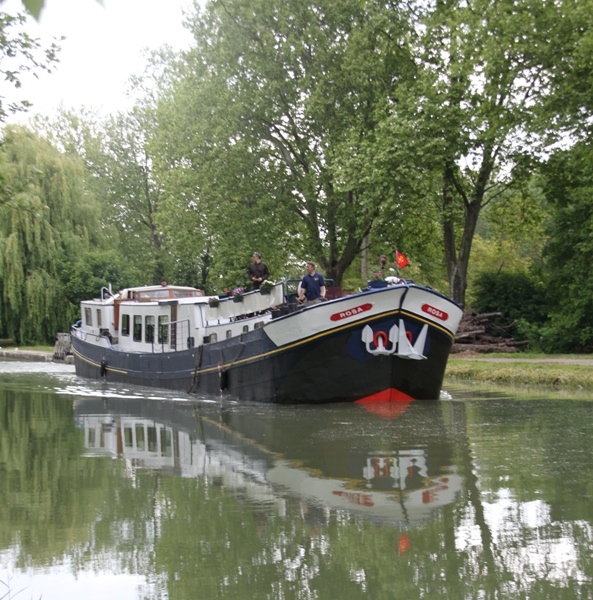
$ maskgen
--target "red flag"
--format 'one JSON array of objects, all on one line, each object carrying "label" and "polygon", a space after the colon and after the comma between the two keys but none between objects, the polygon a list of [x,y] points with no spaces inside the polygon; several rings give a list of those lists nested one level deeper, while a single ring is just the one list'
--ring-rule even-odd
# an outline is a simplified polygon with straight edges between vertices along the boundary
[{"label": "red flag", "polygon": [[403,268],[407,265],[408,265],[409,261],[407,257],[398,251],[396,249],[396,263],[399,268]]},{"label": "red flag", "polygon": [[402,555],[410,548],[411,544],[409,539],[405,533],[401,533],[398,543],[398,553],[400,556]]}]

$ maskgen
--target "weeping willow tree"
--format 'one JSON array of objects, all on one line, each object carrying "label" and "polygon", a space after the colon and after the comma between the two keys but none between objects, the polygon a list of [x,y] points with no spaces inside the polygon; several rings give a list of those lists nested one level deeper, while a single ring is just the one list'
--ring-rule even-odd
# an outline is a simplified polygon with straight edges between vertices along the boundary
[{"label": "weeping willow tree", "polygon": [[76,310],[68,300],[63,288],[64,273],[67,272],[69,262],[89,251],[98,240],[98,219],[92,200],[85,193],[84,184],[85,178],[84,167],[78,158],[61,153],[44,138],[23,127],[11,127],[4,130],[0,158],[0,337],[9,337],[19,344],[35,342],[52,342],[57,331],[67,331]]}]

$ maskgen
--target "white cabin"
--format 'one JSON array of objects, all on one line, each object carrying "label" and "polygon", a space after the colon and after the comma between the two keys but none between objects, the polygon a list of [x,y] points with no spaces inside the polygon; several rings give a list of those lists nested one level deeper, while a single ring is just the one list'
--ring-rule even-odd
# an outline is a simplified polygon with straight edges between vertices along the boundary
[{"label": "white cabin", "polygon": [[106,347],[128,352],[148,353],[177,351],[237,336],[262,326],[273,317],[271,309],[284,303],[283,284],[278,282],[267,295],[259,290],[245,293],[239,303],[232,298],[220,298],[216,296],[205,296],[202,291],[191,287],[173,286],[149,286],[125,289],[113,295],[104,288],[100,298],[81,302],[80,333],[95,337],[94,343]]}]

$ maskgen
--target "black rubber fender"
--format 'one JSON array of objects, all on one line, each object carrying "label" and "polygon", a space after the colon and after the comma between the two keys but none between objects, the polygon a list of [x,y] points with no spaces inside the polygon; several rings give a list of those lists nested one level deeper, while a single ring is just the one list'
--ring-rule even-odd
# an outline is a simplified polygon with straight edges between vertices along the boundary
[{"label": "black rubber fender", "polygon": [[222,369],[220,372],[220,389],[221,391],[225,390],[228,386],[228,374],[226,369]]}]

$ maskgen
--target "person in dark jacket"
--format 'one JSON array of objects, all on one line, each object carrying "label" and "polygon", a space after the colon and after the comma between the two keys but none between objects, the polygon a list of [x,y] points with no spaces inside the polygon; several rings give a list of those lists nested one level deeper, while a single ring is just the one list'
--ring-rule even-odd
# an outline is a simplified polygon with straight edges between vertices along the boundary
[{"label": "person in dark jacket", "polygon": [[262,283],[267,279],[268,279],[270,274],[267,265],[261,260],[261,256],[259,252],[254,252],[252,256],[252,263],[249,267],[248,272],[249,277],[255,290],[259,289]]}]

